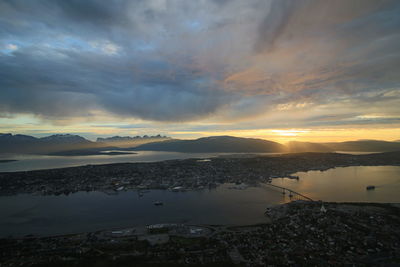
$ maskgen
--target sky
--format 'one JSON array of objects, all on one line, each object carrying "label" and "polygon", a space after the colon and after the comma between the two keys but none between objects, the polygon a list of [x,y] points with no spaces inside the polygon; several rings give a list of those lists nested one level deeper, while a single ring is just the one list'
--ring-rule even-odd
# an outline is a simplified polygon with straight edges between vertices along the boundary
[{"label": "sky", "polygon": [[229,135],[260,138],[282,142],[294,140],[319,142],[367,139],[400,140],[400,1],[396,0],[198,0],[194,1],[178,0],[84,0],[0,0],[0,132],[42,136],[58,133],[78,134],[90,139],[102,136],[160,134],[186,139],[214,135]]}]

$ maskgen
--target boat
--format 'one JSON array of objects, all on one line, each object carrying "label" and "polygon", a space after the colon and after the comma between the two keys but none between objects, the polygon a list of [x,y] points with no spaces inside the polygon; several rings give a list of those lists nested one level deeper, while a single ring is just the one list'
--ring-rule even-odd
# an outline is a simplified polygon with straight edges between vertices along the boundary
[{"label": "boat", "polygon": [[375,186],[374,185],[370,185],[366,187],[366,190],[374,190],[375,188]]},{"label": "boat", "polygon": [[159,206],[163,205],[163,202],[157,201],[153,203],[155,204],[153,205]]},{"label": "boat", "polygon": [[271,208],[266,208],[266,212],[265,210],[264,215],[269,215],[271,211]]},{"label": "boat", "polygon": [[184,191],[184,187],[180,186],[177,186],[173,188],[170,190],[174,192]]}]

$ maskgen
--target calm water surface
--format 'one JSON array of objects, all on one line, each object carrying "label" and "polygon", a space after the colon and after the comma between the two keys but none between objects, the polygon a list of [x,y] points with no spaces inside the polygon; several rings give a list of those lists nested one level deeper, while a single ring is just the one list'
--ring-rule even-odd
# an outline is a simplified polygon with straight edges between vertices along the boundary
[{"label": "calm water surface", "polygon": [[[6,172],[23,171],[45,169],[69,167],[79,166],[91,164],[106,164],[132,162],[152,162],[176,159],[201,158],[207,158],[230,155],[234,153],[189,153],[169,152],[147,151],[134,151],[138,154],[110,155],[75,156],[58,156],[36,155],[1,154],[0,155],[0,159],[13,159],[18,161],[0,163],[0,172]],[[251,154],[264,155],[278,154],[279,153],[253,153]],[[245,156],[250,154],[242,154],[234,154],[237,156]]]},{"label": "calm water surface", "polygon": [[[301,178],[298,180],[283,178],[273,179],[272,184],[288,188],[305,195],[315,200],[331,201],[346,202],[344,201],[363,202],[393,202],[400,203],[400,166],[356,166],[354,167],[343,167],[331,169],[322,172],[318,171],[300,172],[294,174]],[[376,190],[366,190],[367,185],[372,185],[376,186]]]},{"label": "calm water surface", "polygon": [[[17,236],[29,234],[50,235],[90,231],[113,228],[117,228],[158,223],[226,224],[233,225],[262,223],[267,221],[263,214],[268,206],[289,201],[288,195],[282,195],[280,190],[264,185],[257,187],[250,187],[244,190],[232,189],[232,185],[224,184],[215,189],[209,190],[186,192],[172,192],[164,190],[152,190],[140,197],[136,191],[121,192],[117,195],[109,195],[99,192],[81,192],[66,196],[45,196],[23,195],[0,197],[0,236],[12,235]],[[300,177],[299,181],[283,178],[273,179],[273,184],[283,186],[308,196],[315,200],[334,201],[389,202],[400,203],[400,167],[390,166],[379,166],[377,167],[348,167],[331,169],[325,172],[313,171],[296,173]],[[376,189],[372,191],[366,191],[366,185],[375,185]],[[155,206],[154,201],[162,201],[164,206]]]},{"label": "calm water surface", "polygon": [[[121,192],[117,195],[109,195],[99,192],[81,192],[66,196],[43,196],[23,195],[0,197],[0,236],[34,234],[50,235],[98,230],[103,229],[134,226],[159,223],[227,224],[232,225],[262,223],[267,221],[263,214],[267,206],[284,202],[285,198],[280,193],[269,188],[261,187],[254,187],[243,190],[231,189],[232,185],[225,184],[215,189],[189,192],[172,192],[165,190],[152,190],[140,197],[136,191]],[[164,206],[155,206],[154,201],[162,201]]]}]

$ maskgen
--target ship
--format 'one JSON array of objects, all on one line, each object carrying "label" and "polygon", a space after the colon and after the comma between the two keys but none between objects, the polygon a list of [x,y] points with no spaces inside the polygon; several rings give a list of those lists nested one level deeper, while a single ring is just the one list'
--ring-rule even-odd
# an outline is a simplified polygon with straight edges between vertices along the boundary
[{"label": "ship", "polygon": [[366,190],[374,190],[375,188],[375,186],[373,185],[368,185],[366,188]]}]

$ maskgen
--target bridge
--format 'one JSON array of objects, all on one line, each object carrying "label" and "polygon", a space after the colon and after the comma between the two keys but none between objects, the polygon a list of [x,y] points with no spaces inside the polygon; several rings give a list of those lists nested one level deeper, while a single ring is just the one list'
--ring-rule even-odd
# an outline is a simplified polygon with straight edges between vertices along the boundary
[{"label": "bridge", "polygon": [[264,185],[277,188],[281,190],[282,190],[282,194],[286,194],[287,191],[291,200],[301,200],[314,201],[314,200],[302,194],[287,188],[275,185],[268,183],[264,184]]}]

